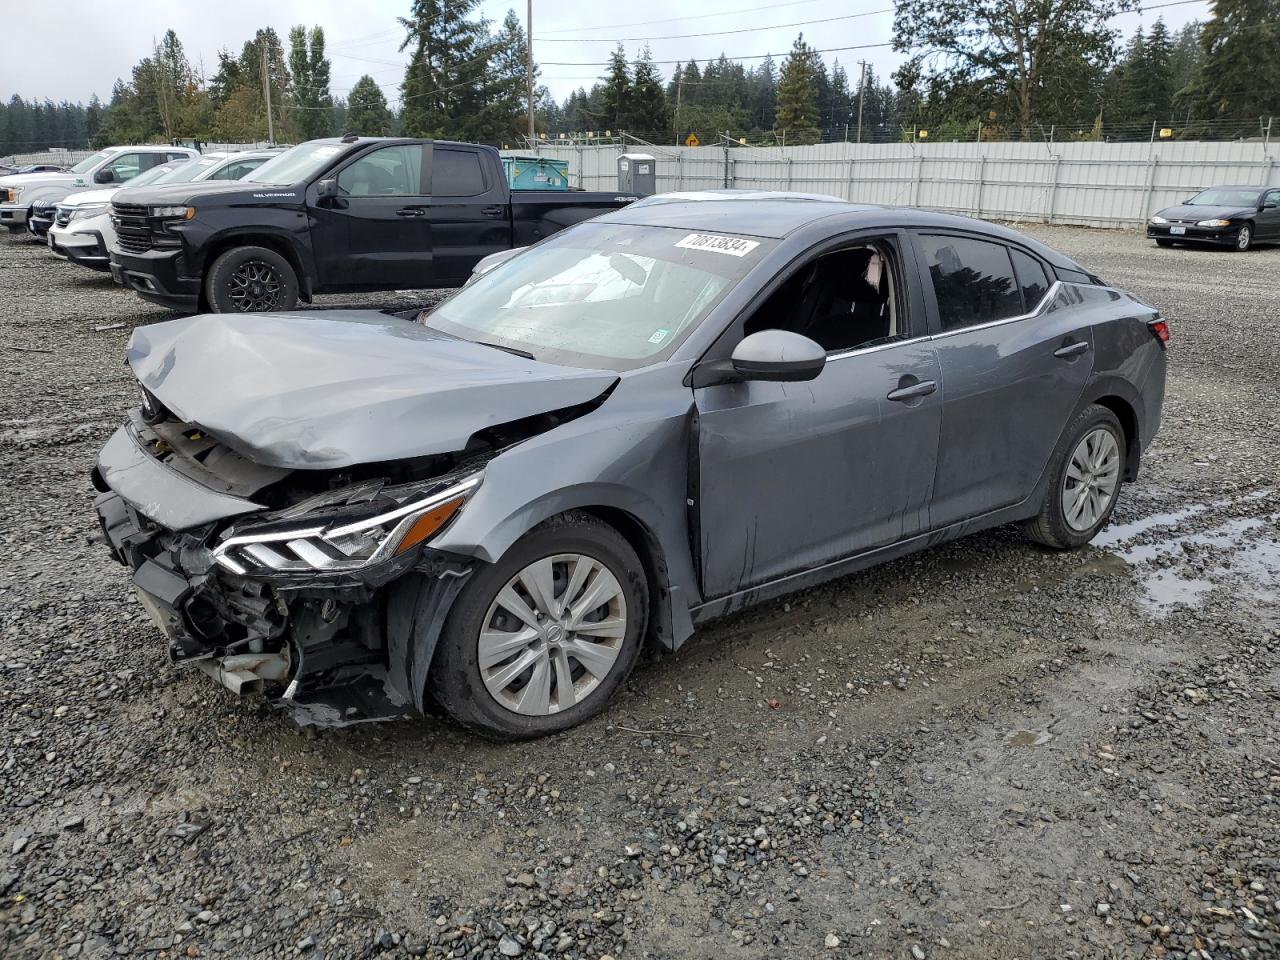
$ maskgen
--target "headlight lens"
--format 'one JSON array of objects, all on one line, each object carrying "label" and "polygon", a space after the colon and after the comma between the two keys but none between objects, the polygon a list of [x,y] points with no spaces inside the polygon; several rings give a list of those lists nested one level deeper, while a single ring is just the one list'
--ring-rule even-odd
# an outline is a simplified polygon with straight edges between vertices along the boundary
[{"label": "headlight lens", "polygon": [[343,573],[369,566],[404,553],[433,536],[456,515],[483,480],[481,472],[447,483],[417,484],[373,490],[377,499],[351,507],[332,508],[324,505],[325,495],[309,501],[318,504],[312,510],[293,508],[282,512],[289,520],[231,529],[213,551],[215,562],[236,575],[285,575]]},{"label": "headlight lens", "polygon": [[1230,225],[1231,221],[1223,219],[1209,219],[1197,222],[1197,226],[1204,227],[1226,227]]},{"label": "headlight lens", "polygon": [[1153,224],[1164,224],[1169,222],[1166,218],[1158,215],[1151,217],[1149,222]]},{"label": "headlight lens", "polygon": [[71,208],[69,220],[73,221],[86,219],[100,215],[108,209],[108,204],[104,203],[88,204]]},{"label": "headlight lens", "polygon": [[192,219],[196,211],[194,207],[186,206],[154,206],[150,208],[150,216],[160,218],[180,218],[186,220]]}]

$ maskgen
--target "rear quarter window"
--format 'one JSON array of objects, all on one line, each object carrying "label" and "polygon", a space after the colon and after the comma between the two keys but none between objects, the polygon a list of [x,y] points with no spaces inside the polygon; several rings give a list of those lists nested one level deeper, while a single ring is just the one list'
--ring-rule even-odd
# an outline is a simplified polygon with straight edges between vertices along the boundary
[{"label": "rear quarter window", "polygon": [[1030,312],[1034,310],[1046,294],[1050,285],[1049,279],[1043,266],[1037,259],[1022,251],[1015,248],[1010,251],[1015,271],[1015,275],[1022,295],[1025,311]]}]

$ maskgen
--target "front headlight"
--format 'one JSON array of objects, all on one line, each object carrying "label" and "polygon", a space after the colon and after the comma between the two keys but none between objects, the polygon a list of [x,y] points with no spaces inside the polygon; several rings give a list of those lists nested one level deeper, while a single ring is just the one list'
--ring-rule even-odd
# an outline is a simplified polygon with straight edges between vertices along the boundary
[{"label": "front headlight", "polygon": [[17,203],[23,189],[22,187],[10,187],[5,191],[6,195],[6,201],[10,203]]},{"label": "front headlight", "polygon": [[400,487],[373,487],[366,502],[335,507],[324,502],[331,497],[324,494],[280,513],[274,522],[231,528],[213,551],[214,561],[235,575],[254,576],[343,573],[370,566],[405,553],[439,532],[459,511],[482,482],[481,472],[449,483],[411,484]]},{"label": "front headlight", "polygon": [[88,204],[70,208],[70,213],[69,220],[73,221],[87,219],[100,215],[108,209],[108,203],[100,203],[96,204]]},{"label": "front headlight", "polygon": [[186,206],[154,206],[150,208],[150,216],[158,218],[180,218],[185,220],[189,220],[193,218],[196,211],[194,207]]},{"label": "front headlight", "polygon": [[1169,222],[1166,218],[1158,215],[1151,217],[1149,222],[1153,224],[1165,224]]},{"label": "front headlight", "polygon": [[1226,227],[1231,225],[1231,221],[1224,219],[1210,219],[1206,220],[1198,221],[1196,225],[1202,227],[1206,227],[1217,228]]}]

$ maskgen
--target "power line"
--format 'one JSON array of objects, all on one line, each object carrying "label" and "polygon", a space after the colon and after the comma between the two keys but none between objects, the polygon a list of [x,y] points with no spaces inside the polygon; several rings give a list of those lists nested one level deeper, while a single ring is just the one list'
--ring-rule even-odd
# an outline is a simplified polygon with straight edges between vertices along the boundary
[{"label": "power line", "polygon": [[583,27],[566,28],[541,32],[544,34],[574,33],[588,31],[625,28],[712,18],[761,11],[778,9],[782,7],[797,6],[816,2],[820,0],[794,0],[789,3],[778,3],[748,8],[712,13],[625,23]]},{"label": "power line", "polygon": [[[811,53],[827,53],[887,47],[893,46],[892,42],[875,43],[854,45],[831,48],[811,49]],[[575,67],[608,66],[610,61],[594,62],[568,62],[542,61],[539,66],[568,66]],[[784,54],[767,53],[759,55],[724,56],[731,61],[761,60],[777,56],[783,56]],[[685,58],[677,60],[667,60],[649,61],[655,65],[667,65],[682,64],[696,58]]]},{"label": "power line", "polygon": [[[689,34],[640,37],[598,38],[587,39],[538,37],[539,42],[549,43],[553,42],[572,43],[642,41],[680,39],[727,35],[780,29],[841,21],[894,12],[892,7],[860,13],[773,25]],[[1195,0],[1196,3],[1204,0]]]}]

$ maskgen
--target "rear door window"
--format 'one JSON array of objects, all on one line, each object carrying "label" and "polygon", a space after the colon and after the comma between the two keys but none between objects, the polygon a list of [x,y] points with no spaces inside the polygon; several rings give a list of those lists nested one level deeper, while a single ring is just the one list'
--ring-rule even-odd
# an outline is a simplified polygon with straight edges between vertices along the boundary
[{"label": "rear door window", "polygon": [[921,235],[919,239],[935,294],[942,331],[951,331],[1017,316],[1023,312],[1022,297],[1013,269],[1008,248],[999,243],[952,235]]},{"label": "rear door window", "polygon": [[469,197],[485,193],[486,187],[479,155],[473,152],[446,148],[435,148],[432,157],[432,195],[440,197]]},{"label": "rear door window", "polygon": [[1015,270],[1016,278],[1022,295],[1025,312],[1033,312],[1046,293],[1050,284],[1043,265],[1032,256],[1013,247],[1010,252]]}]

